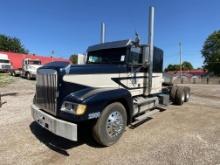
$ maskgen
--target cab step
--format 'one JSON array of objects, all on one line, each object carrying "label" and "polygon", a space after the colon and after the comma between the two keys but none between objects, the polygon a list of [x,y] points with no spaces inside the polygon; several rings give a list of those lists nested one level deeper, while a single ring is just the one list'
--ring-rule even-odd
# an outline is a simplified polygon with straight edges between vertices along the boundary
[{"label": "cab step", "polygon": [[134,128],[142,124],[147,121],[151,120],[153,115],[159,112],[165,111],[167,109],[161,106],[158,106],[153,109],[153,110],[146,112],[143,114],[134,118],[134,122],[131,123],[130,128]]},{"label": "cab step", "polygon": [[167,111],[166,106],[162,105],[159,105],[154,108],[157,109],[161,112],[165,111],[166,109]]}]

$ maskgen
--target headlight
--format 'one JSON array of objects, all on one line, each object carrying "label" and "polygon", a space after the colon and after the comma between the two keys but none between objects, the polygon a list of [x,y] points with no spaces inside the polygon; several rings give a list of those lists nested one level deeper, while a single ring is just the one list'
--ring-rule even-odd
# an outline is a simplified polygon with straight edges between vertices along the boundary
[{"label": "headlight", "polygon": [[62,111],[76,115],[83,115],[85,113],[86,109],[86,105],[82,104],[78,104],[69,102],[68,101],[64,101],[63,105],[62,103],[61,111]]}]

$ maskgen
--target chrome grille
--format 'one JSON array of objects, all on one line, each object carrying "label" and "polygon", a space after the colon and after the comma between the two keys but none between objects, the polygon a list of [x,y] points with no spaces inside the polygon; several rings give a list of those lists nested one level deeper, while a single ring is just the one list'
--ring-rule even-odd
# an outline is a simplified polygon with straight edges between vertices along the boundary
[{"label": "chrome grille", "polygon": [[35,104],[40,108],[50,113],[55,115],[56,114],[57,102],[57,82],[58,84],[57,72],[56,70],[48,69],[39,69],[37,73],[36,80],[37,78],[36,89],[36,93]]},{"label": "chrome grille", "polygon": [[2,68],[5,69],[10,69],[10,65],[2,65]]}]

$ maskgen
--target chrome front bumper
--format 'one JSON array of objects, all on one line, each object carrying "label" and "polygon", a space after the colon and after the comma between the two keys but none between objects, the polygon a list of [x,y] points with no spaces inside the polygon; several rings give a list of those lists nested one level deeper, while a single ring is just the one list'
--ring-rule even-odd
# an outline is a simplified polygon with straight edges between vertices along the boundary
[{"label": "chrome front bumper", "polygon": [[32,116],[35,121],[44,128],[57,135],[63,137],[72,141],[77,141],[77,124],[76,124],[62,120],[56,118],[51,115],[48,114],[39,109],[36,105],[33,104],[31,107],[32,111]]}]

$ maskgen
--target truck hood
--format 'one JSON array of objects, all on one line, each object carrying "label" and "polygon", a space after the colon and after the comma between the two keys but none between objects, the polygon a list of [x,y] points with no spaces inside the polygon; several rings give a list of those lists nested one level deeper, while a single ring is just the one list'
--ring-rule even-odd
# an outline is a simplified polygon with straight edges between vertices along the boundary
[{"label": "truck hood", "polygon": [[62,101],[64,97],[65,97],[71,93],[85,89],[90,88],[90,89],[99,88],[119,88],[119,83],[117,83],[115,79],[118,79],[122,73],[126,73],[128,68],[124,65],[106,64],[107,65],[101,64],[95,64],[73,65],[69,65],[66,63],[57,62],[55,63],[50,63],[43,66],[38,69],[38,70],[45,69],[53,69],[57,71],[58,73],[59,90],[59,94],[58,105],[61,106]]},{"label": "truck hood", "polygon": [[74,65],[65,67],[66,73],[63,77],[63,80],[64,82],[73,83],[77,84],[94,88],[106,87],[106,88],[110,87],[111,88],[119,87],[119,84],[114,81],[114,78],[119,78],[121,73],[126,73],[127,69],[125,66],[121,65],[115,65],[111,64],[105,65],[100,64],[96,65],[92,64],[89,64],[85,65]]}]

